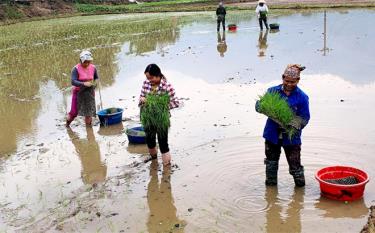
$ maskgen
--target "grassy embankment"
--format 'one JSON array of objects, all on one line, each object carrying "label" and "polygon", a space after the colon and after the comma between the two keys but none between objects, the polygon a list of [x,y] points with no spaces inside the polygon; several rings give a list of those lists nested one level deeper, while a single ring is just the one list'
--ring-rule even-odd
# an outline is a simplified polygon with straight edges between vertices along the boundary
[{"label": "grassy embankment", "polygon": [[[75,8],[77,12],[84,14],[128,13],[162,12],[208,11],[215,11],[218,2],[210,0],[163,0],[165,1],[151,2],[147,2],[138,4],[116,5],[105,5],[83,4],[75,4]],[[306,9],[329,8],[341,8],[364,7],[375,7],[375,1],[372,1],[360,3],[346,3],[346,1],[334,3],[294,3],[283,4],[276,4],[272,5],[272,9]],[[227,10],[248,10],[255,9],[255,2],[248,2],[246,3],[235,3],[226,5]]]},{"label": "grassy embankment", "polygon": [[[166,0],[150,2],[114,5],[106,4],[92,4],[82,3],[78,0],[76,0],[75,3],[71,3],[55,1],[55,3],[49,2],[46,9],[43,9],[43,5],[36,5],[31,4],[30,6],[15,4],[0,4],[0,24],[27,21],[31,18],[36,20],[45,19],[83,15],[109,14],[130,13],[168,12],[180,12],[203,11],[214,11],[217,6],[217,1],[209,0]],[[322,0],[315,3],[300,3],[297,1],[293,2],[292,0],[288,3],[279,3],[270,5],[273,11],[277,10],[294,9],[308,9],[331,8],[375,7],[375,1],[370,0],[360,3],[355,3],[342,1],[335,3],[326,3]],[[251,10],[255,8],[256,1],[249,1],[251,2],[231,3],[227,2],[226,7],[228,11],[235,10]]]},{"label": "grassy embankment", "polygon": [[[208,11],[215,10],[217,6],[217,3],[210,0],[175,0],[173,1],[169,0],[165,0],[167,1],[149,2],[141,3],[137,4],[115,5],[77,4],[79,3],[75,4],[76,11],[85,14],[111,13],[134,13],[157,12],[174,12],[183,11],[181,12],[190,11]],[[238,8],[237,6],[233,8]]]}]

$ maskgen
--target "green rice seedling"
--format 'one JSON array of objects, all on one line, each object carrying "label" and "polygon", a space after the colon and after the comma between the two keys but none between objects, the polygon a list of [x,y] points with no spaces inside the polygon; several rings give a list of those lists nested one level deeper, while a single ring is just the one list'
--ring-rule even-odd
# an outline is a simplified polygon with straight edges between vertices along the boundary
[{"label": "green rice seedling", "polygon": [[140,130],[128,129],[126,130],[126,134],[132,136],[145,137],[145,132]]},{"label": "green rice seedling", "polygon": [[158,133],[163,134],[167,134],[170,125],[169,106],[169,98],[168,94],[157,95],[151,94],[146,95],[146,103],[142,106],[141,113],[141,120],[142,124],[145,129],[155,129]]},{"label": "green rice seedling", "polygon": [[113,114],[118,112],[118,109],[116,108],[110,108],[106,110],[106,113],[109,114]]},{"label": "green rice seedling", "polygon": [[285,130],[288,135],[290,139],[297,133],[296,129],[290,126],[290,124],[295,118],[295,114],[290,108],[286,100],[280,96],[280,94],[276,92],[266,92],[263,96],[259,96],[259,112],[267,116],[279,124]]}]

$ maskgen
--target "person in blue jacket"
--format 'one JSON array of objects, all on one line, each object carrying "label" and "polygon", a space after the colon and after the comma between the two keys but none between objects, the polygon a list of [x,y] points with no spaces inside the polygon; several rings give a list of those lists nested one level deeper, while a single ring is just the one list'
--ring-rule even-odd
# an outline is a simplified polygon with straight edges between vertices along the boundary
[{"label": "person in blue jacket", "polygon": [[[266,92],[276,92],[286,99],[290,107],[301,120],[292,124],[291,126],[298,130],[297,131],[296,135],[290,139],[283,129],[276,122],[269,118],[268,118],[264,129],[263,136],[265,139],[265,153],[266,157],[264,161],[266,168],[266,177],[265,184],[269,186],[277,185],[277,177],[279,160],[281,152],[281,146],[284,150],[289,166],[289,172],[293,177],[296,186],[301,187],[305,185],[304,167],[301,164],[301,136],[302,130],[308,123],[310,119],[309,104],[309,97],[297,86],[300,79],[300,73],[306,68],[296,64],[290,64],[286,68],[282,77],[282,84],[269,88]],[[255,110],[259,112],[259,105],[257,101]]]}]

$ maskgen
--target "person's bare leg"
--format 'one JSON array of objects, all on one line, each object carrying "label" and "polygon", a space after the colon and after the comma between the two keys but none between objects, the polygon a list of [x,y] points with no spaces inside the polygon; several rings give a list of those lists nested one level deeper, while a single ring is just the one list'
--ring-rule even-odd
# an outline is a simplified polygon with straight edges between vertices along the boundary
[{"label": "person's bare leg", "polygon": [[75,119],[74,118],[73,116],[72,118],[70,114],[67,114],[66,119],[66,127],[70,127],[71,122]]},{"label": "person's bare leg", "polygon": [[163,153],[162,156],[163,165],[170,165],[171,159],[171,157],[170,152],[165,152],[167,153]]},{"label": "person's bare leg", "polygon": [[91,126],[92,124],[92,117],[90,116],[85,116],[85,120],[86,126]]},{"label": "person's bare leg", "polygon": [[148,149],[149,151],[149,156],[143,161],[146,163],[152,160],[158,159],[157,158],[157,149],[155,146],[154,148],[150,148]]}]

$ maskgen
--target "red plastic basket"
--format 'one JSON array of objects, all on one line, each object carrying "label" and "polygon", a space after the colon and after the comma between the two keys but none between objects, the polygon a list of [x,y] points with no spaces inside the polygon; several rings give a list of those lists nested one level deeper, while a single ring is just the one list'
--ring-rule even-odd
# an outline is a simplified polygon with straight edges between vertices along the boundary
[{"label": "red plastic basket", "polygon": [[[319,182],[322,195],[328,198],[336,200],[345,201],[351,201],[356,200],[362,198],[364,192],[365,186],[369,181],[369,178],[366,172],[363,171],[356,168],[344,166],[332,166],[330,167],[326,167],[320,170],[316,173],[315,177]],[[338,179],[347,177],[349,176],[353,176],[360,182],[357,184],[345,185],[339,184],[335,184],[324,181],[330,179]]]},{"label": "red plastic basket", "polygon": [[228,25],[228,30],[231,31],[236,31],[237,29],[237,25],[233,24],[229,24],[231,25]]}]

